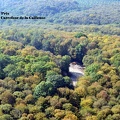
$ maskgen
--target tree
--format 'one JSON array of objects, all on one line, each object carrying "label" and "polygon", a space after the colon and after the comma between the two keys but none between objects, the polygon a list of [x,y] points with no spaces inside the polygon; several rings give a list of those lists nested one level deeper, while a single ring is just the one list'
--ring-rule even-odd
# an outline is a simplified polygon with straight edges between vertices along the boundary
[{"label": "tree", "polygon": [[87,66],[92,64],[94,61],[94,56],[85,55],[82,60],[83,64],[87,67]]},{"label": "tree", "polygon": [[77,87],[74,92],[76,92],[74,93],[81,97],[85,97],[87,94],[87,87],[83,85],[78,87]]},{"label": "tree", "polygon": [[98,120],[106,119],[108,115],[112,114],[111,110],[108,108],[106,108],[100,111],[98,111],[97,116]]},{"label": "tree", "polygon": [[86,52],[86,49],[84,45],[80,44],[78,44],[75,48],[76,60],[81,62],[82,64],[82,60]]},{"label": "tree", "polygon": [[68,88],[61,87],[57,89],[58,91],[59,96],[63,98],[69,98],[70,96],[73,92],[74,91]]},{"label": "tree", "polygon": [[57,109],[60,109],[62,105],[59,101],[59,96],[53,96],[50,100],[50,105]]},{"label": "tree", "polygon": [[39,40],[35,38],[35,39],[31,41],[31,45],[35,47],[37,49],[41,49],[42,48],[42,44],[40,40],[39,42]]},{"label": "tree", "polygon": [[43,61],[38,61],[40,62],[34,62],[36,63],[32,64],[31,69],[32,73],[38,72],[39,73],[45,74],[46,70],[45,64],[47,63]]},{"label": "tree", "polygon": [[97,117],[98,116],[93,116],[95,115],[86,117],[86,120],[98,120]]},{"label": "tree", "polygon": [[86,75],[91,77],[92,78],[91,82],[98,81],[102,76],[101,75],[97,73],[100,68],[100,65],[98,63],[94,63],[90,65],[86,68],[86,69],[85,71]]},{"label": "tree", "polygon": [[0,54],[0,78],[4,78],[5,76],[5,74],[3,70],[11,61],[8,55]]},{"label": "tree", "polygon": [[14,108],[14,110],[13,108],[10,112],[11,116],[15,119],[19,119],[22,114],[20,110]]},{"label": "tree", "polygon": [[72,40],[65,40],[61,42],[59,46],[58,44],[59,50],[60,51],[58,51],[60,55],[64,56],[62,55],[68,55],[68,52],[70,48]]},{"label": "tree", "polygon": [[101,108],[103,106],[107,105],[107,101],[105,99],[101,98],[100,98],[96,101],[94,101],[93,106],[95,108]]},{"label": "tree", "polygon": [[92,83],[89,87],[88,85],[87,89],[88,93],[91,95],[97,96],[95,95],[102,90],[102,86],[97,82]]},{"label": "tree", "polygon": [[19,98],[24,98],[25,96],[25,94],[24,93],[19,91],[16,91],[13,93],[14,97]]},{"label": "tree", "polygon": [[113,109],[111,109],[114,114],[120,114],[120,105],[116,105],[111,108]]},{"label": "tree", "polygon": [[78,120],[77,116],[76,116],[72,113],[70,113],[66,115],[62,120]]},{"label": "tree", "polygon": [[64,87],[66,84],[63,77],[61,76],[63,75],[51,75],[47,77],[47,81],[51,83],[52,83],[53,87],[56,89],[59,87]]},{"label": "tree", "polygon": [[23,68],[22,70],[20,67],[19,67],[15,65],[11,64],[7,65],[3,70],[5,72],[6,76],[10,77],[14,79],[19,76],[24,74]]},{"label": "tree", "polygon": [[0,116],[0,119],[3,120],[15,120],[10,116],[12,115],[7,114],[3,114],[5,115]]},{"label": "tree", "polygon": [[59,120],[60,119],[61,120],[65,115],[65,111],[64,110],[56,109],[55,109],[54,113],[55,111],[54,117],[55,115],[55,118]]},{"label": "tree", "polygon": [[113,113],[112,118],[111,120],[119,120],[120,118],[120,114],[114,114]]},{"label": "tree", "polygon": [[6,104],[4,103],[9,104],[14,104],[15,102],[15,97],[8,91],[4,91],[1,95],[1,103]]},{"label": "tree", "polygon": [[71,81],[70,77],[66,76],[64,78],[65,84],[67,87],[72,88],[73,87],[72,83],[72,79]]},{"label": "tree", "polygon": [[25,103],[20,103],[16,105],[15,108],[16,109],[20,111],[21,111],[22,115],[23,113],[27,113],[28,112],[28,108]]},{"label": "tree", "polygon": [[29,104],[32,103],[30,104],[34,103],[34,98],[32,94],[30,94],[25,97],[25,101],[28,105]]},{"label": "tree", "polygon": [[39,49],[43,48],[42,47],[42,42],[44,38],[44,34],[42,32],[40,33],[37,31],[33,32],[33,35],[31,36],[32,38],[31,39],[31,43],[30,44],[36,48]]},{"label": "tree", "polygon": [[43,96],[52,95],[54,92],[54,88],[52,83],[47,81],[48,82],[43,81],[41,82],[35,87],[34,96],[36,98],[40,98],[38,97]]},{"label": "tree", "polygon": [[68,72],[70,61],[71,63],[71,59],[70,56],[66,55],[65,56],[64,55],[60,61],[60,67],[62,71]]},{"label": "tree", "polygon": [[8,114],[9,114],[12,109],[12,105],[8,104],[3,104],[1,105],[0,106],[0,110],[3,112],[1,113]]},{"label": "tree", "polygon": [[83,108],[92,107],[93,101],[91,98],[85,98],[87,99],[82,98],[81,101],[80,106]]},{"label": "tree", "polygon": [[52,106],[50,107],[49,107],[45,109],[45,113],[48,119],[49,118],[54,116],[54,107]]},{"label": "tree", "polygon": [[31,114],[35,114],[41,111],[40,107],[42,106],[32,105],[30,103],[28,106],[30,115]]},{"label": "tree", "polygon": [[86,75],[91,75],[93,73],[97,73],[98,69],[99,71],[100,65],[98,63],[94,63],[92,64],[87,67],[85,73],[86,71]]},{"label": "tree", "polygon": [[46,74],[46,78],[50,77],[48,76],[58,75],[58,73],[57,72],[52,70],[48,70]]},{"label": "tree", "polygon": [[120,54],[118,53],[116,54],[110,59],[112,64],[117,67],[119,67],[120,65]]},{"label": "tree", "polygon": [[47,100],[47,96],[46,98],[44,97],[39,97],[36,102],[36,105],[39,106],[39,107],[41,111],[45,111],[45,109],[49,107],[49,98],[50,100],[49,96]]},{"label": "tree", "polygon": [[63,109],[65,109],[67,111],[73,111],[73,107],[71,103],[67,103],[63,104]]},{"label": "tree", "polygon": [[40,112],[36,113],[38,114],[35,114],[34,118],[35,116],[35,120],[47,120],[46,115],[44,113]]},{"label": "tree", "polygon": [[102,90],[97,94],[97,98],[102,98],[106,100],[110,99],[109,98],[109,96],[107,92],[108,91]]},{"label": "tree", "polygon": [[77,33],[75,36],[75,38],[85,37],[88,38],[87,35],[86,35],[82,33]]}]

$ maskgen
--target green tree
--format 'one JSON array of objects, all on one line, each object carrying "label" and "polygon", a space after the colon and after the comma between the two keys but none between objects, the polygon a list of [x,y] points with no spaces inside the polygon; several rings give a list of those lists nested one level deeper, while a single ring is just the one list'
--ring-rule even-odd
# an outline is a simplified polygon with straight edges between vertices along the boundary
[{"label": "green tree", "polygon": [[0,120],[14,120],[11,115],[7,114],[3,114],[5,115],[0,116]]},{"label": "green tree", "polygon": [[87,35],[86,35],[82,33],[77,33],[75,36],[75,38],[85,37],[88,38]]},{"label": "green tree", "polygon": [[47,120],[45,113],[39,112],[36,114],[34,115],[36,116],[34,116],[36,120]]},{"label": "green tree", "polygon": [[52,95],[54,92],[54,88],[52,83],[47,81],[48,82],[43,81],[41,82],[35,87],[34,96],[36,98],[40,98],[38,97],[43,96]]},{"label": "green tree", "polygon": [[9,114],[12,109],[12,105],[8,104],[3,104],[1,105],[0,106],[0,110],[3,112],[1,113],[8,114]]},{"label": "green tree", "polygon": [[21,68],[15,65],[11,64],[7,65],[3,70],[5,72],[6,76],[10,77],[14,79],[19,76],[24,74],[24,70]]},{"label": "green tree", "polygon": [[99,80],[102,76],[101,75],[97,73],[100,68],[100,65],[98,63],[94,63],[90,65],[89,65],[86,69],[85,71],[86,75],[91,77],[92,78],[91,81],[92,82]]},{"label": "green tree", "polygon": [[64,71],[68,72],[70,61],[71,63],[71,59],[70,56],[66,55],[65,56],[64,55],[60,61],[60,67],[62,71]]},{"label": "green tree", "polygon": [[4,78],[5,76],[5,74],[3,70],[11,61],[9,57],[9,56],[2,54],[0,54],[0,78]]},{"label": "green tree", "polygon": [[63,79],[62,75],[51,75],[47,77],[47,81],[51,83],[52,83],[52,84],[56,90],[58,87],[64,87],[66,84],[64,78]]},{"label": "green tree", "polygon": [[40,49],[42,48],[42,42],[44,38],[44,34],[41,32],[40,34],[39,31],[36,31],[32,33],[34,34],[31,36],[31,41],[30,45],[34,46],[35,48]]},{"label": "green tree", "polygon": [[114,66],[119,67],[120,65],[120,54],[118,53],[116,54],[111,58],[111,62]]},{"label": "green tree", "polygon": [[43,61],[38,61],[40,62],[35,62],[31,67],[31,69],[32,73],[39,72],[45,74],[46,70],[45,64],[47,63]]},{"label": "green tree", "polygon": [[75,50],[76,60],[81,62],[82,64],[82,60],[86,52],[86,50],[85,45],[79,44],[75,47]]}]

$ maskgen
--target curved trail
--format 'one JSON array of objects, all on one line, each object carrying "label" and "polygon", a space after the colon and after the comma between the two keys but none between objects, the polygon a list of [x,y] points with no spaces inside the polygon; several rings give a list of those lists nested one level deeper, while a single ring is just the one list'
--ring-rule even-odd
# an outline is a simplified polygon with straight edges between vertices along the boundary
[{"label": "curved trail", "polygon": [[84,75],[84,67],[79,66],[81,65],[70,63],[69,70],[70,75],[71,74],[70,78],[71,78],[74,86],[76,86],[77,80],[79,77]]}]

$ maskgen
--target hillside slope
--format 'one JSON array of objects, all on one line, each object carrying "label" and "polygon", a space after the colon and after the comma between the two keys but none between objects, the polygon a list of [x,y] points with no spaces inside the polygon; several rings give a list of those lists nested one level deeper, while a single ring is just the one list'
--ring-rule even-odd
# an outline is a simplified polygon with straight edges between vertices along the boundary
[{"label": "hillside slope", "polygon": [[120,23],[120,4],[111,4],[107,5],[99,5],[86,10],[79,11],[69,12],[69,14],[67,13],[60,16],[58,15],[54,17],[56,18],[52,18],[52,20],[58,23],[61,22],[61,23],[70,24],[70,23],[75,24],[99,24],[97,25],[103,24]]},{"label": "hillside slope", "polygon": [[[120,23],[120,0],[98,0],[100,1],[94,0],[85,0],[84,2],[81,0],[70,0],[72,1],[66,0],[32,0],[34,1],[28,0],[16,0],[18,1],[10,0],[2,0],[4,1],[0,2],[0,11],[10,12],[10,16],[39,16],[46,17],[46,21],[45,19],[44,22],[58,23],[67,24],[99,24],[107,24]],[[7,20],[7,25],[8,24],[15,22],[14,23],[19,23],[22,21],[17,21],[17,22],[13,20]],[[2,25],[4,23],[6,23],[6,20],[1,20],[0,22],[2,21]],[[22,23],[31,23],[31,21],[25,21]]]}]

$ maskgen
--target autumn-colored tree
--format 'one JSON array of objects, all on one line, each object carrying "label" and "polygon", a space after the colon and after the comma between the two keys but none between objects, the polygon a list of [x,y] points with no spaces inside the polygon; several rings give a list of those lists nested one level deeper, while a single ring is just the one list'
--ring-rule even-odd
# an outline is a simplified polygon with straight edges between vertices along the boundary
[{"label": "autumn-colored tree", "polygon": [[68,114],[61,120],[78,120],[77,116],[75,116],[75,115],[71,113],[72,114]]},{"label": "autumn-colored tree", "polygon": [[13,96],[14,95],[9,92],[11,91],[4,91],[1,95],[1,103],[3,104],[7,103],[8,104],[14,104],[15,102],[15,97]]}]

